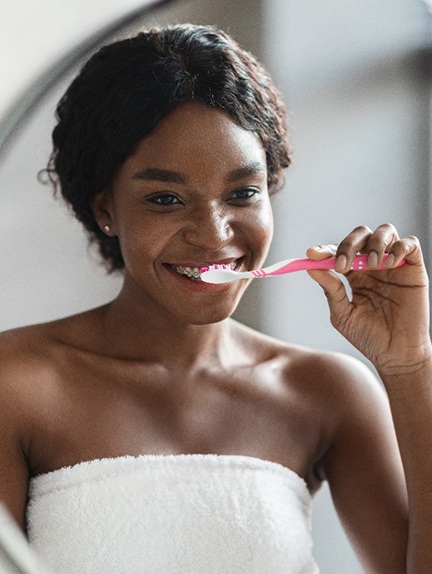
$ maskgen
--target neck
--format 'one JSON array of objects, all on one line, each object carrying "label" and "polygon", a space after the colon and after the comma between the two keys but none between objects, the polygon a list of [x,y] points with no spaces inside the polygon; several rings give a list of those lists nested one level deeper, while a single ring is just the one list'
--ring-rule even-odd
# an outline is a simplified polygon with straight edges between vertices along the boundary
[{"label": "neck", "polygon": [[159,362],[169,367],[193,369],[204,365],[229,365],[233,359],[232,331],[234,322],[228,318],[216,323],[197,325],[182,322],[168,313],[153,313],[150,307],[144,305],[138,308],[134,305],[130,305],[127,298],[120,294],[113,302],[102,308],[102,322],[106,340],[109,341],[110,353],[124,359]]}]

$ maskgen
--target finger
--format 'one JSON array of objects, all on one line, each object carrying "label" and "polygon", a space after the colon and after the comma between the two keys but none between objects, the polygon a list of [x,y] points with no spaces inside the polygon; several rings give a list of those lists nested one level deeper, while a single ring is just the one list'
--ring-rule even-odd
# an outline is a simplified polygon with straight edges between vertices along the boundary
[{"label": "finger", "polygon": [[364,248],[364,251],[368,254],[367,265],[369,269],[374,269],[381,268],[384,254],[385,252],[389,252],[394,243],[399,240],[399,236],[395,227],[390,224],[383,224],[378,227],[369,237],[367,244]]},{"label": "finger", "polygon": [[358,226],[340,242],[337,249],[336,254],[335,270],[341,273],[347,273],[350,269],[355,255],[363,250],[367,244],[370,236],[372,235],[372,230],[366,226]]},{"label": "finger", "polygon": [[423,257],[419,239],[415,236],[407,236],[394,242],[389,250],[389,254],[385,264],[386,268],[395,268],[402,259],[406,259],[407,263],[413,265],[423,266]]},{"label": "finger", "polygon": [[317,245],[309,248],[306,252],[306,256],[311,259],[316,260],[321,260],[325,259],[329,257],[335,256],[337,248],[337,245],[333,244],[326,245]]}]

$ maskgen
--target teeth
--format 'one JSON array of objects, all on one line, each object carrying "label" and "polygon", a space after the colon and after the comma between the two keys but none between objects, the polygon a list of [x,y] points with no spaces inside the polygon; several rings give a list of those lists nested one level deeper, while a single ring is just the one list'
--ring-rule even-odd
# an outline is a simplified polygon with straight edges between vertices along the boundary
[{"label": "teeth", "polygon": [[174,269],[180,274],[185,275],[188,277],[198,279],[200,278],[200,268],[198,267],[192,267],[194,268],[189,267],[173,266]]},{"label": "teeth", "polygon": [[[173,269],[178,273],[194,279],[200,279],[200,267],[192,267],[172,266]],[[236,267],[236,261],[228,264],[211,265],[210,267],[215,268],[224,268],[234,270]]]}]

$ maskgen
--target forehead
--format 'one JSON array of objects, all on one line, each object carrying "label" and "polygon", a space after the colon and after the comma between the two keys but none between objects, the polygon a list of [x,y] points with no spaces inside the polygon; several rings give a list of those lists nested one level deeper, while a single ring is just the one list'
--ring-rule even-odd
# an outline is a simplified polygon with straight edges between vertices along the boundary
[{"label": "forehead", "polygon": [[157,126],[150,135],[143,139],[137,147],[134,153],[126,162],[130,169],[147,167],[158,168],[176,169],[184,172],[200,168],[216,173],[238,169],[245,165],[253,163],[261,163],[265,172],[266,162],[265,151],[258,137],[252,132],[246,130],[238,125],[222,110],[205,106],[195,103],[188,103],[177,108],[165,117]]}]

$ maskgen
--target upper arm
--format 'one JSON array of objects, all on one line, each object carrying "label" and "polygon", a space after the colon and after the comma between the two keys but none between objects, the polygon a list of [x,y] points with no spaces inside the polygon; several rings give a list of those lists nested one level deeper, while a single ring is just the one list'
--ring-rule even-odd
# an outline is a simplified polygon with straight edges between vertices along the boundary
[{"label": "upper arm", "polygon": [[321,468],[329,484],[336,509],[349,538],[368,573],[393,574],[406,571],[406,552],[408,531],[407,514],[407,500],[404,476],[389,406],[384,390],[370,371],[358,361],[346,358],[333,365],[332,373],[335,383],[335,394],[332,401],[337,401],[336,417],[331,444],[321,462]]},{"label": "upper arm", "polygon": [[0,499],[21,528],[25,532],[25,516],[27,503],[29,474],[25,451],[26,445],[26,404],[25,389],[21,386],[20,375],[20,366],[16,363],[15,358],[8,353],[9,349],[0,344],[0,473]]},{"label": "upper arm", "polygon": [[3,407],[0,424],[0,433],[2,437],[0,447],[0,499],[4,504],[23,531],[25,531],[25,517],[27,501],[28,479],[28,471],[25,457],[21,450],[15,431],[10,424],[7,417],[3,417]]}]

